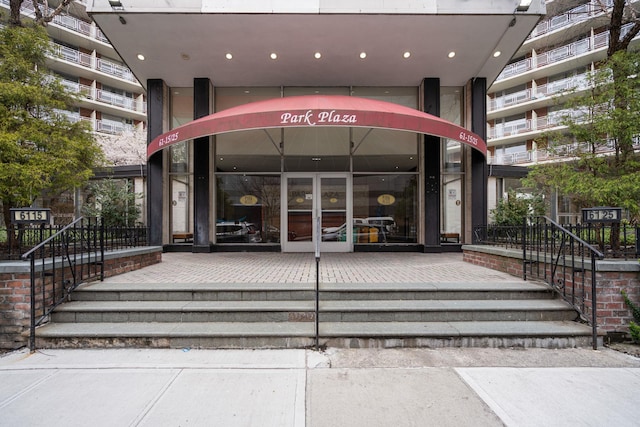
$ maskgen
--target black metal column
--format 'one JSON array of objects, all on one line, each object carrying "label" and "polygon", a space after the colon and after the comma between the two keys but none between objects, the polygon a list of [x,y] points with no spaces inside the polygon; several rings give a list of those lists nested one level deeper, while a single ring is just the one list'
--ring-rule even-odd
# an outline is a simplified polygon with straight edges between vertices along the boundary
[{"label": "black metal column", "polygon": [[[149,228],[149,236],[148,240],[150,245],[159,246],[163,244],[162,238],[163,234],[163,153],[160,151],[152,155],[147,162],[147,224]],[[147,84],[147,128],[148,132],[147,145],[155,138],[163,133],[164,101],[164,82],[160,79],[148,79]]]},{"label": "black metal column", "polygon": [[[487,196],[488,187],[487,164],[485,156],[477,150],[471,149],[471,167],[472,193],[471,220],[473,228],[487,226],[487,211],[488,207]],[[472,131],[481,137],[486,141],[487,116],[486,113],[486,78],[475,78],[472,82]]]},{"label": "black metal column", "polygon": [[[441,141],[439,137],[428,135],[424,135],[424,202],[425,212],[424,235],[425,241],[424,248],[424,252],[440,252],[441,248],[440,233],[440,214],[441,204],[440,197],[441,153]],[[437,78],[425,78],[423,82],[424,92],[424,112],[440,117],[440,80]]]},{"label": "black metal column", "polygon": [[[193,252],[210,252],[211,248],[209,236],[210,228],[210,191],[209,187],[210,177],[210,160],[209,146],[210,136],[195,139],[193,148],[194,176],[194,233]],[[210,108],[212,93],[210,80],[207,78],[194,78],[194,120],[211,114]]]}]

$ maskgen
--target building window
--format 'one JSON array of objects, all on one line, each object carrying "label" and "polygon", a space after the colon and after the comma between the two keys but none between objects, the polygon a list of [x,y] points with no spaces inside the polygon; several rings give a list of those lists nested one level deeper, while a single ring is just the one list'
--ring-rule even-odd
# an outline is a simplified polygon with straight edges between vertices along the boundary
[{"label": "building window", "polygon": [[353,177],[353,211],[354,227],[367,226],[367,231],[356,230],[355,237],[357,243],[417,243],[418,202],[417,181],[417,175],[412,174],[394,175],[374,174],[376,175],[357,175]]},{"label": "building window", "polygon": [[216,177],[217,188],[216,207],[216,242],[220,244],[229,243],[280,243],[280,201],[281,193],[279,176],[244,175],[220,175]]}]

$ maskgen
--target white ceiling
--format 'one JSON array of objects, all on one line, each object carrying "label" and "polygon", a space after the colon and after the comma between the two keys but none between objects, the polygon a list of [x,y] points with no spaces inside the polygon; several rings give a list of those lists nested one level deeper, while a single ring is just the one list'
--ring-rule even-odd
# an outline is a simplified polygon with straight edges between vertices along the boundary
[{"label": "white ceiling", "polygon": [[[489,86],[536,24],[540,16],[524,14],[480,15],[320,14],[224,14],[180,13],[94,13],[92,17],[139,80],[146,86],[146,79],[162,79],[171,87],[190,87],[194,77],[208,77],[216,86],[416,86],[426,77],[440,77],[442,86],[461,86],[474,77],[485,77]],[[451,50],[457,52],[453,60],[446,57]],[[314,52],[322,52],[322,59],[314,59]],[[269,59],[272,52],[278,53],[278,60]],[[225,59],[225,53],[233,53],[233,60]],[[500,50],[503,55],[493,58],[495,50]],[[411,52],[410,58],[404,59],[402,55],[407,51]],[[136,58],[138,54],[144,54],[144,62]],[[360,52],[366,52],[367,58],[360,59]]]}]

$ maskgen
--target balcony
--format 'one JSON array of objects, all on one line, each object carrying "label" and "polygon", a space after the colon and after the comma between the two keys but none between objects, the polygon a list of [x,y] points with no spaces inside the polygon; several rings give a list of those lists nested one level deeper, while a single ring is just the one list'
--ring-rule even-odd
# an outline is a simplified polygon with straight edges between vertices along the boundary
[{"label": "balcony", "polygon": [[72,48],[55,43],[53,43],[53,50],[57,58],[72,64],[81,66],[89,70],[102,73],[110,77],[139,85],[136,79],[128,68],[124,66],[102,58],[96,58],[91,55]]},{"label": "balcony", "polygon": [[[100,89],[93,88],[93,87],[66,80],[62,80],[62,84],[71,92],[80,95],[81,99],[95,101],[129,111],[136,114],[127,114],[128,118],[134,118],[139,120],[143,120],[146,113],[146,103],[140,100],[124,96],[120,94]],[[123,111],[118,113],[122,115]]]},{"label": "balcony", "polygon": [[[70,15],[63,15],[55,16],[52,22],[55,24],[106,44],[110,43],[98,27]],[[21,13],[30,18],[35,19],[35,10],[32,2],[24,1],[21,6]],[[0,0],[0,5],[4,5],[8,10],[10,5],[10,0]],[[47,13],[53,10],[45,5],[40,5],[41,9]]]},{"label": "balcony", "polygon": [[[488,115],[490,120],[493,116],[497,116],[496,111],[510,109],[509,114],[519,113],[537,107],[529,105],[517,111],[513,111],[513,107],[515,107],[535,101],[539,101],[561,95],[583,90],[589,87],[589,80],[587,74],[582,74],[575,76],[551,82],[531,88],[497,97],[489,100],[488,107]],[[543,104],[550,104],[548,102]]]},{"label": "balcony", "polygon": [[[498,90],[505,85],[504,81],[508,79],[538,70],[563,63],[568,63],[570,59],[575,59],[581,57],[585,57],[597,51],[602,51],[603,56],[609,43],[609,32],[603,32],[587,38],[538,54],[532,56],[506,66],[497,78],[491,89]],[[551,74],[547,71],[538,75],[534,73],[528,76],[527,75],[525,80],[529,80]],[[629,23],[622,27],[621,33],[623,37],[632,27],[634,23]],[[577,64],[574,60],[567,69],[568,70],[584,64]],[[640,40],[640,34],[632,40],[636,41]]]},{"label": "balcony", "polygon": [[563,121],[564,117],[569,116],[576,120],[583,114],[579,111],[569,110],[561,110],[533,119],[523,119],[496,125],[497,126],[489,126],[488,131],[488,139],[494,147],[496,145],[494,140],[499,139],[507,139],[525,141],[523,140],[531,139],[543,131],[547,131],[551,129],[563,127]]},{"label": "balcony", "polygon": [[[578,153],[591,152],[591,145],[586,143],[571,143],[561,145],[552,149],[544,149],[524,151],[515,153],[506,153],[498,154],[494,156],[488,155],[487,160],[487,164],[500,165],[523,165],[561,160],[573,160]],[[615,153],[615,146],[612,140],[596,148],[596,154],[611,155]],[[634,151],[640,151],[640,135],[634,139]]]},{"label": "balcony", "polygon": [[65,116],[71,122],[86,121],[90,123],[92,128],[95,132],[104,133],[112,135],[120,135],[126,132],[131,132],[136,128],[131,124],[124,123],[120,121],[108,120],[103,119],[101,120],[95,120],[88,117],[82,117],[79,113],[62,110],[56,110],[57,113]]},{"label": "balcony", "polygon": [[[56,44],[53,49],[60,54],[60,57],[66,61],[74,63],[90,69],[99,71],[109,76],[118,78],[139,85],[138,81],[127,67],[102,58],[97,58],[95,65],[91,55],[80,52],[77,50]],[[101,42],[107,45],[112,50],[108,40],[95,25],[88,23],[70,15],[58,15],[53,19],[52,23],[58,25],[74,32],[83,37],[87,37]],[[21,7],[21,13],[30,18],[35,19],[35,11],[32,2],[24,1]],[[0,5],[9,8],[10,0],[0,0]],[[45,10],[49,11],[52,9],[42,5],[40,6]]]},{"label": "balcony", "polygon": [[[553,16],[548,19],[542,21],[536,26],[527,39],[527,41],[554,31],[560,30],[599,15],[604,15],[600,6],[596,3],[590,3],[578,6],[562,14]],[[613,6],[613,0],[603,0],[602,3],[608,8]]]}]

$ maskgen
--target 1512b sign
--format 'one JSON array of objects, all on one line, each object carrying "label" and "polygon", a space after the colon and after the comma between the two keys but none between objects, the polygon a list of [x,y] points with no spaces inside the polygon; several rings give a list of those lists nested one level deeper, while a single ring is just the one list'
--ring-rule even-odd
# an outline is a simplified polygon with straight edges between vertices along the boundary
[{"label": "1512b sign", "polygon": [[49,223],[51,216],[50,209],[46,208],[13,208],[15,209],[10,209],[11,213],[11,217],[12,223],[17,224],[22,224]]},{"label": "1512b sign", "polygon": [[594,208],[588,208],[582,209],[582,223],[612,223],[621,221],[622,208],[602,207],[596,207]]}]

